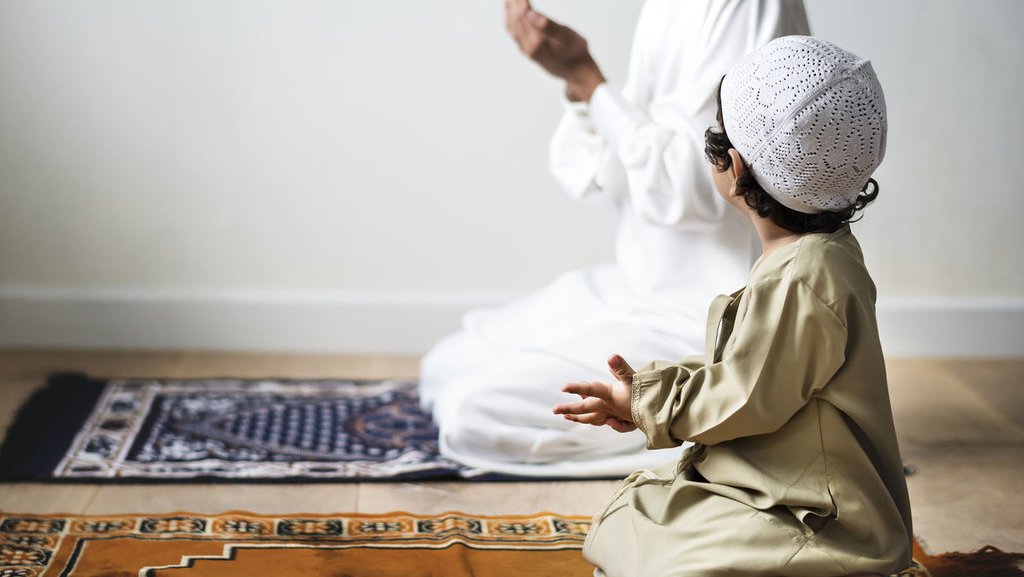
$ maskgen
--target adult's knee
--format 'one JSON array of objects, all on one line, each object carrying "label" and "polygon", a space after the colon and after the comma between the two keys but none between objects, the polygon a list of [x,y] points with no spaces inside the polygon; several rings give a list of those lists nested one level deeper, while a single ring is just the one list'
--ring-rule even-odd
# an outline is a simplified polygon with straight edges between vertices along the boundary
[{"label": "adult's knee", "polygon": [[471,375],[479,372],[494,362],[494,351],[464,330],[441,338],[422,358],[420,364],[420,392],[421,406],[426,410],[431,410],[441,397],[448,395],[450,391],[468,382]]},{"label": "adult's knee", "polygon": [[444,338],[437,343],[421,358],[419,388],[420,403],[424,410],[430,411],[447,387],[461,375],[459,357],[464,356],[464,352],[460,353],[459,346],[461,332]]},{"label": "adult's knee", "polygon": [[501,402],[494,403],[487,395],[473,394],[472,390],[461,390],[439,399],[435,405],[434,413],[439,429],[439,438],[442,455],[457,460],[484,460],[494,462],[509,462],[522,463],[531,461],[531,453],[536,443],[536,436],[545,433],[542,428],[524,426],[515,415],[502,412]]}]

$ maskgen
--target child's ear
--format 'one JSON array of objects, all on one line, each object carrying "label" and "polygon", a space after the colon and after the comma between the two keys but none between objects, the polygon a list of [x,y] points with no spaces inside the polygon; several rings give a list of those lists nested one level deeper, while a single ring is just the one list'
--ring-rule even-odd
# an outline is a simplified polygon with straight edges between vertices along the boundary
[{"label": "child's ear", "polygon": [[731,161],[730,168],[734,182],[744,175],[747,169],[743,160],[738,151],[734,148],[730,148],[728,151]]}]

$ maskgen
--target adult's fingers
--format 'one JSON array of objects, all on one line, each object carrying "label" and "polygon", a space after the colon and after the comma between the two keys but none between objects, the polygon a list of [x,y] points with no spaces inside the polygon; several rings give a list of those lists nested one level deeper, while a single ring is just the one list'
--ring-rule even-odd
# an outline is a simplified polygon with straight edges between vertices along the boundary
[{"label": "adult's fingers", "polygon": [[505,22],[506,28],[509,33],[517,43],[520,49],[526,52],[530,46],[537,43],[540,36],[540,33],[527,24],[526,19],[530,6],[528,0],[505,0]]},{"label": "adult's fingers", "polygon": [[525,19],[528,24],[535,29],[546,36],[558,42],[565,42],[575,34],[572,29],[559,23],[540,13],[535,10],[531,9],[527,12]]},{"label": "adult's fingers", "polygon": [[517,24],[513,16],[513,0],[505,0],[504,5],[504,14],[505,28],[511,35],[515,36]]},{"label": "adult's fingers", "polygon": [[586,383],[568,383],[561,389],[565,392],[579,395],[582,397],[596,397],[602,400],[607,401],[611,399],[611,389],[608,384],[597,382],[590,382]]},{"label": "adult's fingers", "polygon": [[521,19],[525,17],[530,8],[529,3],[525,0],[505,0],[504,4],[506,15],[513,15]]},{"label": "adult's fingers", "polygon": [[521,4],[521,0],[505,0],[505,28],[522,49],[522,41],[526,34],[525,13],[518,5]]}]

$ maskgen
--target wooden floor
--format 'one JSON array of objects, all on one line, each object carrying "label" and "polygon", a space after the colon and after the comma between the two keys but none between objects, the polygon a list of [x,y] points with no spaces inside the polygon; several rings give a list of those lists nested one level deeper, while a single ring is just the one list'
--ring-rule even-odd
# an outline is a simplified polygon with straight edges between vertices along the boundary
[{"label": "wooden floor", "polygon": [[[909,481],[917,533],[933,551],[974,549],[986,544],[1024,552],[1024,375],[1024,360],[982,361],[897,359],[889,362],[891,396],[905,462],[915,470]],[[400,510],[426,514],[452,510],[481,514],[524,514],[545,511],[584,515],[594,514],[619,484],[612,481],[581,482],[481,483],[454,482],[286,485],[62,485],[25,483],[0,485],[0,510],[10,512],[91,514],[189,511],[211,513],[234,510],[274,513],[386,512]],[[417,374],[418,358],[364,355],[229,354],[218,353],[9,350],[0,352],[0,430],[5,431],[20,403],[54,371],[79,370],[95,376],[203,377],[207,376],[274,377],[415,378]]]}]

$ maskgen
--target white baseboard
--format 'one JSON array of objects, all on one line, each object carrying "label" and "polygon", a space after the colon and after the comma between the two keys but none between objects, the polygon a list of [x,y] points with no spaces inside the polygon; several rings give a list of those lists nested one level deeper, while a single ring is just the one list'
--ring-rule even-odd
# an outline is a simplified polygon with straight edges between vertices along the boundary
[{"label": "white baseboard", "polygon": [[940,299],[879,299],[877,313],[883,348],[888,356],[911,357],[1024,357],[1024,298],[944,298]]},{"label": "white baseboard", "polygon": [[501,302],[508,296],[387,292],[333,292],[297,291],[275,292],[165,292],[0,288],[0,347],[63,347],[301,352],[423,353],[440,337],[458,329],[462,313],[474,307]]},{"label": "white baseboard", "polygon": [[[501,303],[510,295],[452,294],[393,292],[283,292],[207,293],[42,289],[0,286],[0,347],[53,347],[318,352],[422,353],[442,336],[457,329],[461,315],[470,308]],[[894,299],[879,303],[879,322],[886,353],[890,356],[940,357],[1024,357],[1024,299],[948,299]]]}]

